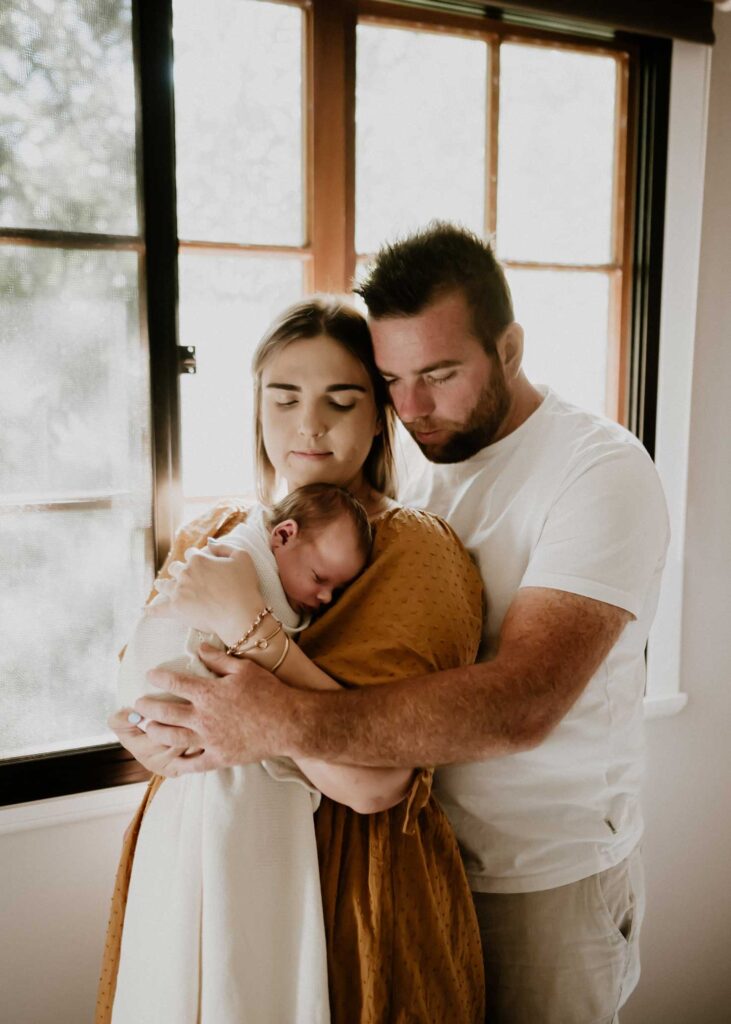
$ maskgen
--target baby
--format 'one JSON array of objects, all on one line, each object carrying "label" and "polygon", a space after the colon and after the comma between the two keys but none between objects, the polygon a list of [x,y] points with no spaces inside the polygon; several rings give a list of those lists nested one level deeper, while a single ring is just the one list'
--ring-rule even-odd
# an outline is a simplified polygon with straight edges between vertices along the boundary
[{"label": "baby", "polygon": [[[250,513],[246,521],[224,537],[227,545],[247,552],[253,561],[265,606],[271,609],[272,622],[280,622],[285,637],[307,626],[313,612],[331,602],[334,593],[345,586],[361,572],[370,553],[371,529],[363,506],[347,490],[328,484],[312,484],[294,490],[269,511],[258,505]],[[164,618],[166,595],[171,586],[169,581],[161,580],[155,585],[161,594],[143,614],[124,653],[118,681],[118,706],[130,706],[145,693],[160,695],[146,680],[147,671],[156,667],[206,676],[211,675],[197,656],[200,644],[205,641],[224,650],[225,645],[215,636],[187,627],[173,617]],[[247,644],[242,623],[242,639],[230,651],[238,656],[262,651],[261,645]],[[265,644],[286,656],[286,645],[278,630]],[[265,665],[272,670],[276,664],[276,658]]]},{"label": "baby", "polygon": [[[326,1024],[329,1020],[326,956],[318,864],[312,817],[320,795],[292,761],[280,760],[166,779],[144,815],[137,843],[125,915],[112,1023],[117,1024],[174,1021],[178,1024],[231,1024],[241,1021],[286,1021],[290,1024]],[[255,633],[244,622],[240,640],[228,649],[239,656],[272,652],[266,666],[275,671],[287,656],[291,634],[306,626],[312,613],[332,600],[334,593],[360,573],[370,555],[371,529],[364,509],[348,492],[335,486],[314,484],[295,490],[272,509],[254,508],[245,522],[224,537],[227,545],[245,550],[253,561],[266,610]],[[151,692],[145,672],[162,664],[175,670],[210,676],[196,652],[203,638],[223,648],[221,641],[160,614],[168,598],[161,598],[156,615],[144,613],[125,652],[120,670],[119,703],[130,707],[142,693]]]}]

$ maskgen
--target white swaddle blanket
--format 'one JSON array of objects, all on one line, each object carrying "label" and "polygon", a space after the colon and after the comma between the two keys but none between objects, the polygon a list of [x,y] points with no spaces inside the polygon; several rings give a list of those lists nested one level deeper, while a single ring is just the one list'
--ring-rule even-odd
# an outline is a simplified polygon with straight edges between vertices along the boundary
[{"label": "white swaddle blanket", "polygon": [[[329,1020],[326,951],[317,854],[312,816],[320,796],[292,762],[280,760],[219,770],[164,781],[144,816],[133,861],[112,1019],[113,1024],[326,1024]],[[145,679],[146,670],[161,664],[204,676],[211,675],[196,655],[200,641],[211,637],[188,629],[177,620],[144,615],[136,627],[120,667],[119,704],[129,706],[143,693],[156,692]],[[247,522],[226,536],[226,543],[246,550],[254,561],[265,600],[290,633],[299,626],[299,618],[286,601],[259,508],[251,512]]]}]

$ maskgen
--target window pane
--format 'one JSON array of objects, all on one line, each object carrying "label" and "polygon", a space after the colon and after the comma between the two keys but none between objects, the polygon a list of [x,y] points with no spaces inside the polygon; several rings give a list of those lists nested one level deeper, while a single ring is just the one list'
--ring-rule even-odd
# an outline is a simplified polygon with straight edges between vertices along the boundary
[{"label": "window pane", "polygon": [[178,210],[178,228],[181,239],[300,245],[304,242],[302,84],[303,14],[298,8],[249,0],[174,0],[175,98]]},{"label": "window pane", "polygon": [[131,234],[137,233],[134,148],[135,142],[134,92],[130,0],[110,0],[103,4],[74,0],[58,3],[51,0],[5,0],[0,11],[0,226]]},{"label": "window pane", "polygon": [[149,397],[147,353],[140,340],[137,295],[137,257],[136,253],[51,250],[11,246],[0,248],[0,293],[3,309],[0,387],[0,490],[7,500],[65,499],[102,493],[149,493]]},{"label": "window pane", "polygon": [[523,270],[508,270],[507,275],[513,297],[516,319],[525,329],[524,369],[531,382],[548,384],[571,402],[598,413],[605,413],[606,370],[608,341],[609,277],[605,274]]},{"label": "window pane", "polygon": [[117,653],[125,643],[152,578],[145,570],[148,561],[149,523],[135,504],[120,504],[100,511],[0,511],[0,619],[3,624],[3,643],[0,649],[0,676],[3,682],[3,723],[0,759],[85,746],[116,740],[106,727],[106,719],[115,707]]},{"label": "window pane", "polygon": [[611,260],[611,244],[616,68],[615,58],[569,52],[561,49],[503,43],[501,47],[498,203],[497,240],[501,257],[548,262],[603,263]]},{"label": "window pane", "polygon": [[476,40],[363,24],[357,30],[356,156],[356,252],[371,253],[396,234],[417,228],[435,217],[457,221],[482,234],[484,226],[487,46]]},{"label": "window pane", "polygon": [[[4,624],[0,663],[6,717],[0,757],[88,745],[108,736],[104,720],[114,705],[116,657],[151,578],[151,480],[147,352],[140,341],[136,253],[60,251],[8,246],[0,251],[0,291],[4,311],[0,387],[0,620]],[[60,503],[60,507],[42,510],[38,505]]]},{"label": "window pane", "polygon": [[[183,490],[187,499],[203,498],[202,506],[208,505],[219,495],[254,494],[251,357],[265,329],[284,307],[298,299],[303,293],[303,268],[300,260],[185,252],[180,258],[180,344],[196,346],[197,374],[181,378]],[[185,518],[202,510],[188,506]]]}]

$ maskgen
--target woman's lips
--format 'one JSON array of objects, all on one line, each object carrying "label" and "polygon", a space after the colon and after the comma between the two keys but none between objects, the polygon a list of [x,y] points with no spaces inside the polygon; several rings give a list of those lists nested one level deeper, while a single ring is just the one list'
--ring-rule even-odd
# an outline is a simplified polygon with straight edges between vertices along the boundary
[{"label": "woman's lips", "polygon": [[325,459],[331,456],[333,452],[327,451],[320,451],[312,450],[296,451],[296,450],[291,453],[300,458],[317,461]]}]

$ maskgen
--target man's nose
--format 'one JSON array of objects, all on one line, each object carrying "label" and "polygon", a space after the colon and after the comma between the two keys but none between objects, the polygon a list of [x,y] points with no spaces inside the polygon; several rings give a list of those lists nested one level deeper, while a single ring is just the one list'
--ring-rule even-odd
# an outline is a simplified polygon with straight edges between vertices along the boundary
[{"label": "man's nose", "polygon": [[429,416],[435,410],[435,404],[432,396],[427,386],[421,380],[413,383],[404,382],[392,392],[392,398],[398,417],[407,423]]}]

